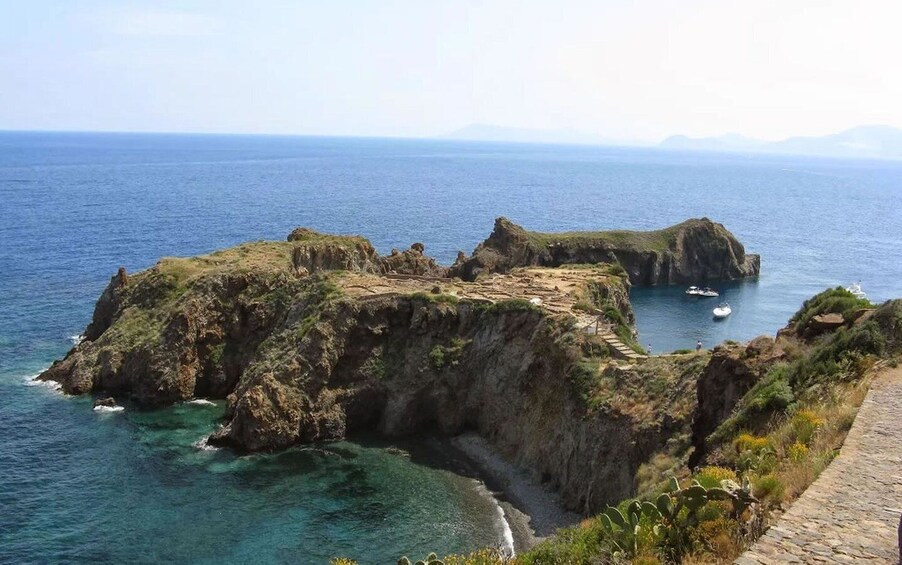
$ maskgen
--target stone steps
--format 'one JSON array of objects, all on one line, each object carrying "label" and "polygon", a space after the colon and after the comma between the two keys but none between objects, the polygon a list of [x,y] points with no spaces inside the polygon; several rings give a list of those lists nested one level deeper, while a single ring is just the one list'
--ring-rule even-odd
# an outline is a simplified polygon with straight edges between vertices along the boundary
[{"label": "stone steps", "polygon": [[614,350],[616,356],[624,358],[631,361],[638,361],[647,359],[647,355],[641,355],[626,345],[614,334],[608,331],[604,331],[597,334],[599,338],[603,340],[606,344]]}]

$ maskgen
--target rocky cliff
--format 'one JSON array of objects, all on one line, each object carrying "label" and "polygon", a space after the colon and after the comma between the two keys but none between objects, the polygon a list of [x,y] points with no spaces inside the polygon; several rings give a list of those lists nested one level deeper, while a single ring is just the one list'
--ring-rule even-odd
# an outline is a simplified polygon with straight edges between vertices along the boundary
[{"label": "rocky cliff", "polygon": [[722,225],[705,218],[689,220],[665,229],[645,232],[627,231],[549,233],[530,232],[504,218],[497,218],[492,234],[476,248],[471,257],[461,256],[451,269],[451,274],[471,281],[483,273],[505,272],[512,268],[533,265],[555,267],[566,264],[619,263],[626,271],[634,285],[687,284],[718,280],[731,280],[757,276],[760,269],[760,256],[746,253],[743,245]]},{"label": "rocky cliff", "polygon": [[[69,394],[104,393],[145,406],[159,406],[196,397],[228,398],[227,421],[209,441],[243,450],[276,450],[303,443],[332,440],[375,429],[389,437],[432,431],[448,435],[475,429],[509,458],[558,490],[569,508],[589,511],[632,492],[637,469],[678,430],[688,431],[694,404],[692,371],[662,370],[652,379],[637,368],[614,366],[604,347],[583,331],[582,323],[596,319],[586,309],[611,312],[626,324],[633,319],[628,298],[629,283],[622,271],[604,266],[567,269],[518,269],[469,282],[427,275],[442,271],[416,246],[383,259],[363,238],[345,238],[297,229],[287,241],[250,243],[201,257],[163,260],[147,271],[130,275],[121,270],[101,296],[85,339],[39,378],[58,381]],[[677,403],[648,394],[640,403],[618,387],[640,392],[650,381],[686,400]]]},{"label": "rocky cliff", "polygon": [[[432,431],[450,435],[474,429],[510,459],[559,491],[568,508],[589,512],[633,493],[639,468],[661,450],[688,450],[688,441],[675,447],[673,437],[688,438],[698,403],[697,384],[707,356],[651,359],[640,367],[614,363],[607,345],[585,330],[603,323],[629,343],[634,319],[628,296],[631,279],[649,284],[687,277],[740,276],[758,265],[722,227],[702,219],[659,232],[556,236],[530,233],[500,218],[492,234],[470,258],[462,257],[450,268],[439,266],[419,244],[381,257],[366,238],[324,234],[300,227],[283,242],[253,242],[200,257],[163,259],[151,269],[130,276],[121,268],[100,297],[84,340],[39,377],[59,382],[67,394],[108,393],[144,406],[159,406],[198,397],[226,398],[227,419],[209,441],[247,451],[283,449],[292,445],[344,438],[360,430],[376,430],[389,437]],[[732,399],[709,415],[712,421],[724,418]]]}]

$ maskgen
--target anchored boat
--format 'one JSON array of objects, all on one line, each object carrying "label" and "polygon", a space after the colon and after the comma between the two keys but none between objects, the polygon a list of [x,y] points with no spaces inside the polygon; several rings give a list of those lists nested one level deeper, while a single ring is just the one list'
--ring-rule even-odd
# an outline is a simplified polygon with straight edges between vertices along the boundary
[{"label": "anchored boat", "polygon": [[684,292],[688,295],[703,297],[718,297],[719,293],[715,290],[708,287],[701,288],[696,286],[691,286]]},{"label": "anchored boat", "polygon": [[713,309],[713,315],[715,319],[722,319],[728,317],[732,311],[730,305],[727,303],[722,303],[717,307]]},{"label": "anchored boat", "polygon": [[846,290],[853,294],[857,298],[862,299],[866,299],[867,297],[866,293],[861,289],[860,281],[855,283],[845,288]]}]

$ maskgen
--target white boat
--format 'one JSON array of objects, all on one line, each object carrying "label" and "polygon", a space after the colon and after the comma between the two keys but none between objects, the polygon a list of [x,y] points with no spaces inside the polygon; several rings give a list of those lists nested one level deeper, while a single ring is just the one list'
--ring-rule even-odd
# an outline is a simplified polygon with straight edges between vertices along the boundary
[{"label": "white boat", "polygon": [[713,289],[708,287],[704,287],[706,288],[700,289],[697,293],[697,295],[703,297],[718,297],[719,293]]},{"label": "white boat", "polygon": [[730,315],[732,311],[730,305],[727,303],[722,303],[717,307],[713,309],[713,316],[718,319],[725,318]]},{"label": "white boat", "polygon": [[846,288],[846,290],[853,294],[857,298],[862,299],[866,299],[867,295],[865,294],[861,288],[860,282],[856,282]]},{"label": "white boat", "polygon": [[698,295],[700,291],[699,287],[695,286],[690,286],[685,292],[685,294],[690,295]]}]

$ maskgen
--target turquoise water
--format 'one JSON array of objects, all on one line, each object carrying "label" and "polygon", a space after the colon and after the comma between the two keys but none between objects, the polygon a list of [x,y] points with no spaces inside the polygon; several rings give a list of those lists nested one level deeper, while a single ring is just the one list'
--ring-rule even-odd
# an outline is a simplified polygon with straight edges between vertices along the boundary
[{"label": "turquoise water", "polygon": [[336,443],[274,454],[238,456],[226,450],[200,449],[198,444],[220,420],[223,407],[184,404],[161,410],[141,411],[129,406],[123,413],[93,413],[90,398],[68,399],[43,387],[29,387],[26,395],[15,389],[23,384],[0,384],[4,399],[17,398],[16,404],[4,406],[1,439],[4,454],[2,506],[15,511],[0,513],[0,562],[153,562],[242,563],[259,562],[324,563],[336,555],[354,556],[364,563],[391,563],[403,554],[423,555],[435,549],[447,551],[502,543],[504,535],[496,504],[480,489],[476,481],[445,470],[458,465],[436,446],[399,444],[410,451],[400,453],[385,443]]},{"label": "turquoise water", "polygon": [[687,298],[679,288],[634,289],[632,296],[642,340],[658,352],[775,332],[807,297],[825,287],[861,280],[865,290],[878,301],[902,295],[902,167],[901,163],[665,152],[656,150],[369,139],[32,133],[0,133],[0,423],[0,561],[71,561],[318,562],[342,553],[373,563],[393,562],[397,555],[462,550],[504,540],[496,508],[473,480],[446,471],[441,448],[416,450],[407,458],[376,442],[336,444],[266,456],[239,457],[227,451],[205,451],[194,444],[215,428],[221,407],[183,405],[160,411],[96,414],[87,399],[67,399],[46,388],[24,385],[26,379],[65,353],[89,320],[94,301],[120,264],[135,272],[166,255],[194,255],[252,239],[283,239],[295,225],[368,236],[382,253],[420,240],[439,259],[450,264],[458,249],[469,251],[488,234],[498,214],[538,230],[656,228],[703,215],[724,223],[750,250],[763,254],[760,280],[720,286],[735,313],[722,323],[710,319],[714,302]]}]

